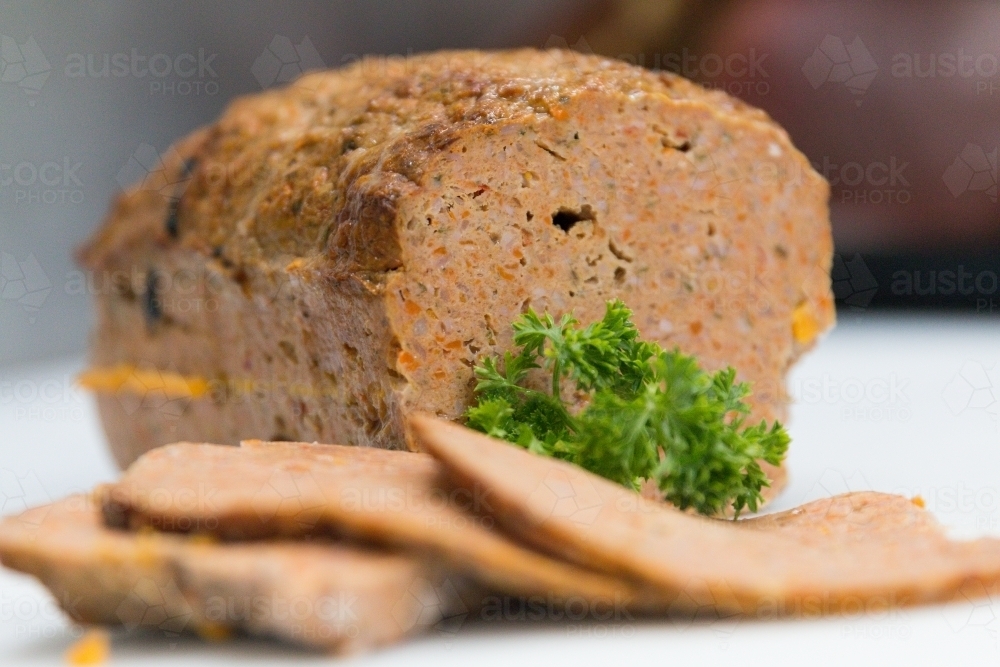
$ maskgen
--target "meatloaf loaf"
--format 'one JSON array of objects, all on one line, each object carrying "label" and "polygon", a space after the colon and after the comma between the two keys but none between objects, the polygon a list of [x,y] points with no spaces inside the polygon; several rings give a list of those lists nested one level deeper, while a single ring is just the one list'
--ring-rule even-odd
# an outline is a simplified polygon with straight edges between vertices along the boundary
[{"label": "meatloaf loaf", "polygon": [[148,176],[115,200],[107,220],[79,255],[98,289],[96,331],[84,384],[96,389],[103,422],[119,463],[126,464],[154,446],[185,439],[236,444],[243,437],[406,448],[405,416],[417,409],[457,419],[472,399],[477,360],[512,346],[511,321],[529,307],[590,321],[602,316],[606,300],[619,297],[632,308],[641,335],[698,357],[707,369],[733,365],[742,379],[754,382],[753,417],[772,419],[785,417],[784,373],[833,321],[828,186],[765,113],[668,73],[645,70],[622,62],[563,50],[502,52],[442,52],[405,58],[368,58],[343,69],[305,75],[287,88],[237,99],[215,124],[195,132],[148,166]]}]

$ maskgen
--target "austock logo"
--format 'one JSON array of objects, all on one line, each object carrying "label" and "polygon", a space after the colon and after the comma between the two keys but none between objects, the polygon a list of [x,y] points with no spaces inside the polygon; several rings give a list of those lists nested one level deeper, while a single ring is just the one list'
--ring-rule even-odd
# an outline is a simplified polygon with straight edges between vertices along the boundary
[{"label": "austock logo", "polygon": [[460,592],[465,586],[464,582],[456,582],[449,578],[433,582],[418,576],[411,584],[403,596],[393,607],[391,611],[393,618],[403,631],[412,632],[423,629],[432,628],[440,635],[447,638],[454,637],[468,618],[470,611]]},{"label": "austock logo", "polygon": [[821,376],[796,378],[788,388],[796,403],[810,405],[827,405],[837,407],[844,421],[906,421],[913,417],[908,394],[909,378],[899,377],[894,373],[881,377],[858,378],[833,376],[825,373]]},{"label": "austock logo", "polygon": [[138,579],[116,609],[116,616],[125,628],[131,632],[140,629],[156,629],[169,639],[176,639],[186,630],[194,614],[193,609],[173,579],[158,580],[148,577],[143,577]]},{"label": "austock logo", "polygon": [[[848,508],[857,508],[856,504],[848,494],[852,494],[875,490],[861,470],[856,470],[849,475],[840,470],[832,468],[827,468],[814,483],[812,487],[795,502],[796,507],[809,503],[819,503],[823,510],[824,516],[835,516],[834,521],[845,519],[853,525],[865,525],[874,518],[871,513],[844,511],[845,501]],[[836,498],[839,496],[846,496],[846,498]]]},{"label": "austock logo", "polygon": [[309,70],[325,68],[325,64],[308,36],[303,37],[300,43],[295,46],[287,36],[276,35],[256,59],[251,68],[251,72],[263,90],[275,84],[287,83]]},{"label": "austock logo", "polygon": [[294,520],[301,529],[309,530],[316,526],[326,504],[326,497],[323,490],[312,475],[307,471],[300,471],[279,469],[274,471],[266,484],[254,495],[251,504],[260,520],[265,523],[272,521],[277,516],[294,516]]},{"label": "austock logo", "polygon": [[82,597],[72,597],[65,593],[59,595],[58,599],[50,596],[42,597],[32,592],[27,591],[19,595],[12,590],[0,590],[0,621],[7,630],[13,630],[13,635],[19,639],[79,638],[85,631],[80,625],[66,623],[66,616],[73,618],[77,616]]},{"label": "austock logo", "polygon": [[552,49],[571,50],[588,55],[595,55],[594,51],[585,38],[581,36],[573,45],[570,45],[565,37],[559,35],[551,34],[544,44],[545,49]]},{"label": "austock logo", "polygon": [[981,146],[969,142],[944,172],[943,179],[951,194],[957,198],[967,192],[984,192],[994,204],[998,202],[998,149],[994,148],[991,152],[987,153]]},{"label": "austock logo", "polygon": [[116,174],[116,181],[123,191],[131,188],[158,193],[172,205],[167,215],[177,215],[176,206],[197,172],[198,177],[211,187],[221,184],[230,184],[236,188],[243,187],[248,183],[267,179],[270,175],[267,166],[256,166],[247,169],[244,165],[191,157],[184,159],[173,145],[161,153],[152,145],[142,142],[129,157]]},{"label": "austock logo", "polygon": [[166,420],[164,427],[175,427],[177,421],[188,409],[193,400],[207,394],[207,389],[196,379],[192,379],[177,373],[150,365],[141,365],[120,369],[117,376],[106,381],[107,388],[115,397],[124,413],[131,417],[154,413]]},{"label": "austock logo", "polygon": [[802,71],[813,88],[818,89],[826,83],[842,83],[856,96],[855,105],[861,107],[863,97],[880,69],[871,54],[859,37],[847,45],[842,38],[828,34],[803,66]]},{"label": "austock logo", "polygon": [[843,256],[835,253],[831,275],[833,291],[836,299],[841,301],[853,310],[862,311],[869,305],[876,294],[879,286],[877,281],[867,266],[860,254],[855,254],[852,258],[845,260]]},{"label": "austock logo", "polygon": [[828,156],[824,156],[822,160],[812,164],[815,170],[824,176],[831,186],[831,198],[842,204],[909,204],[912,200],[911,185],[905,173],[910,163],[892,156],[885,160],[877,160],[864,163],[852,161],[841,164],[832,162]]},{"label": "austock logo", "polygon": [[0,83],[16,84],[27,95],[29,105],[34,106],[35,99],[51,73],[51,66],[33,38],[29,36],[25,42],[19,45],[14,38],[4,35],[0,35]]},{"label": "austock logo", "polygon": [[991,95],[1000,89],[996,76],[1000,69],[1000,58],[994,53],[982,53],[968,52],[962,47],[953,52],[909,53],[903,52],[895,54],[892,59],[891,76],[900,79],[951,79],[956,77],[967,80],[975,80],[977,95]]},{"label": "austock logo", "polygon": [[200,604],[200,611],[209,623],[208,627],[201,626],[195,629],[204,637],[227,636],[232,627],[261,627],[273,622],[287,626],[293,636],[306,640],[329,640],[335,638],[354,638],[360,634],[359,619],[359,596],[345,591],[331,591],[317,597],[309,594],[287,596],[278,591],[260,594],[211,595]]},{"label": "austock logo", "polygon": [[174,148],[169,149],[161,155],[152,145],[141,143],[116,174],[116,181],[123,190],[135,184],[140,189],[159,193],[169,200],[173,201],[179,199],[190,181],[191,176],[190,169],[183,169],[176,175],[172,175],[165,165],[171,161],[181,161]]},{"label": "austock logo", "polygon": [[709,627],[719,643],[719,648],[725,650],[729,648],[731,639],[742,619],[742,614],[736,597],[726,583],[721,581],[711,582],[698,578],[691,578],[668,607],[672,623],[685,630],[696,627]]},{"label": "austock logo", "polygon": [[65,77],[98,79],[119,78],[150,79],[150,95],[172,96],[215,95],[219,92],[219,84],[214,80],[218,77],[213,64],[218,53],[207,53],[204,48],[199,48],[196,53],[182,53],[175,55],[160,53],[144,55],[134,48],[128,53],[72,53],[67,56],[64,71]]},{"label": "austock logo", "polygon": [[634,617],[629,608],[632,601],[631,596],[619,593],[609,596],[576,595],[560,596],[549,593],[523,597],[493,594],[485,596],[479,605],[477,619],[487,622],[533,622],[546,621],[564,624],[567,634],[575,636],[632,636],[635,632]]},{"label": "austock logo", "polygon": [[533,506],[544,507],[549,517],[564,518],[581,525],[592,525],[604,507],[604,501],[588,474],[577,474],[561,469],[549,470],[542,482],[527,499]]},{"label": "austock logo", "polygon": [[33,254],[28,254],[22,261],[10,253],[0,252],[0,302],[17,303],[28,315],[28,320],[32,325],[36,320],[36,315],[43,305],[51,291],[52,285],[41,266]]},{"label": "austock logo", "polygon": [[20,476],[12,470],[0,468],[0,515],[13,515],[22,513],[34,506],[51,502],[51,499],[35,473],[30,471]]},{"label": "austock logo", "polygon": [[[667,71],[698,81],[704,86],[723,90],[733,95],[767,95],[770,91],[769,74],[764,65],[770,54],[759,53],[752,47],[745,51],[725,54],[717,53],[695,53],[686,47],[678,52],[652,54],[652,62],[647,62],[646,53],[619,53],[613,58],[656,71]],[[581,37],[571,46],[564,36],[550,35],[543,48],[570,50],[589,55],[595,55],[594,51],[585,38]]]},{"label": "austock logo", "polygon": [[0,411],[18,421],[36,421],[45,422],[68,421],[83,421],[88,408],[72,374],[65,374],[44,379],[10,378],[0,377]]},{"label": "austock logo", "polygon": [[943,399],[953,415],[957,416],[973,411],[983,411],[995,422],[998,434],[1000,434],[1000,362],[989,368],[979,361],[967,361],[945,387],[943,391]]},{"label": "austock logo", "polygon": [[942,607],[942,613],[950,628],[957,634],[969,637],[979,634],[985,635],[993,640],[994,646],[998,646],[998,628],[1000,628],[996,611],[996,607],[1000,600],[993,591],[985,587],[980,581],[970,580],[955,594],[949,604]]},{"label": "austock logo", "polygon": [[81,204],[84,200],[83,184],[77,173],[82,166],[81,162],[72,160],[68,157],[63,157],[61,161],[51,160],[39,163],[28,161],[22,161],[15,164],[0,163],[0,187],[13,188],[15,204]]}]

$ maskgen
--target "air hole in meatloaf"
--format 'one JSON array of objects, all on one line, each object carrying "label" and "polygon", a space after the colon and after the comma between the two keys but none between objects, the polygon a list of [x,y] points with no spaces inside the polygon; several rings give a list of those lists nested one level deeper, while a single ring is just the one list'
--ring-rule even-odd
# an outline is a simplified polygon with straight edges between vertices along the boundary
[{"label": "air hole in meatloaf", "polygon": [[622,267],[617,267],[614,272],[614,278],[615,282],[620,284],[624,282],[626,275],[626,270]]},{"label": "air hole in meatloaf", "polygon": [[578,211],[565,207],[560,207],[557,212],[552,214],[552,220],[554,225],[558,227],[563,231],[567,233],[579,222],[585,220],[596,221],[596,215],[590,205],[585,205]]}]

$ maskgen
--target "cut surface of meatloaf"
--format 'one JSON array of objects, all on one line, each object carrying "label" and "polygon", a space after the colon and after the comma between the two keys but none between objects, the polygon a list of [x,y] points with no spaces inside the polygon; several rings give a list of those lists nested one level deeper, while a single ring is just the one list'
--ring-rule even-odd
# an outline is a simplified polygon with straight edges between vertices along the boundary
[{"label": "cut surface of meatloaf", "polygon": [[[100,523],[100,509],[86,496],[79,495],[0,520],[0,564],[37,577],[74,621],[91,624],[120,625],[173,637],[192,632],[217,639],[235,630],[275,637],[306,646],[337,652],[352,652],[395,641],[428,627],[465,606],[457,596],[449,603],[447,574],[422,559],[329,542],[221,544],[149,531],[137,534],[107,528]],[[437,606],[427,600],[442,600]]]},{"label": "cut surface of meatloaf", "polygon": [[615,60],[564,51],[519,50],[507,52],[443,52],[406,58],[368,58],[341,70],[308,74],[287,88],[238,99],[214,124],[181,140],[141,182],[117,198],[104,225],[79,254],[97,289],[97,325],[85,384],[98,390],[101,415],[115,454],[123,465],[157,445],[182,440],[234,443],[248,438],[329,442],[389,448],[406,448],[405,416],[417,410],[457,419],[473,398],[473,366],[484,356],[511,348],[511,321],[528,308],[594,321],[612,297],[628,304],[642,336],[696,356],[709,370],[731,365],[754,386],[753,418],[785,417],[784,372],[833,322],[828,186],[765,113],[668,73],[649,71]]}]

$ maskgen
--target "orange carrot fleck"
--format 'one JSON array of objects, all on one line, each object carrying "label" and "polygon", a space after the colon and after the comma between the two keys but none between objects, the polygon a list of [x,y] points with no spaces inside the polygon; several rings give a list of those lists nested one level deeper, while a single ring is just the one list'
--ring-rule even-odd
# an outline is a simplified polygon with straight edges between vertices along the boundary
[{"label": "orange carrot fleck", "polygon": [[399,352],[397,359],[397,366],[407,371],[412,372],[419,368],[420,362],[410,353],[404,350]]},{"label": "orange carrot fleck", "polygon": [[107,631],[100,629],[92,629],[87,632],[69,648],[65,656],[68,664],[75,666],[99,665],[106,662],[110,653],[110,641]]}]

